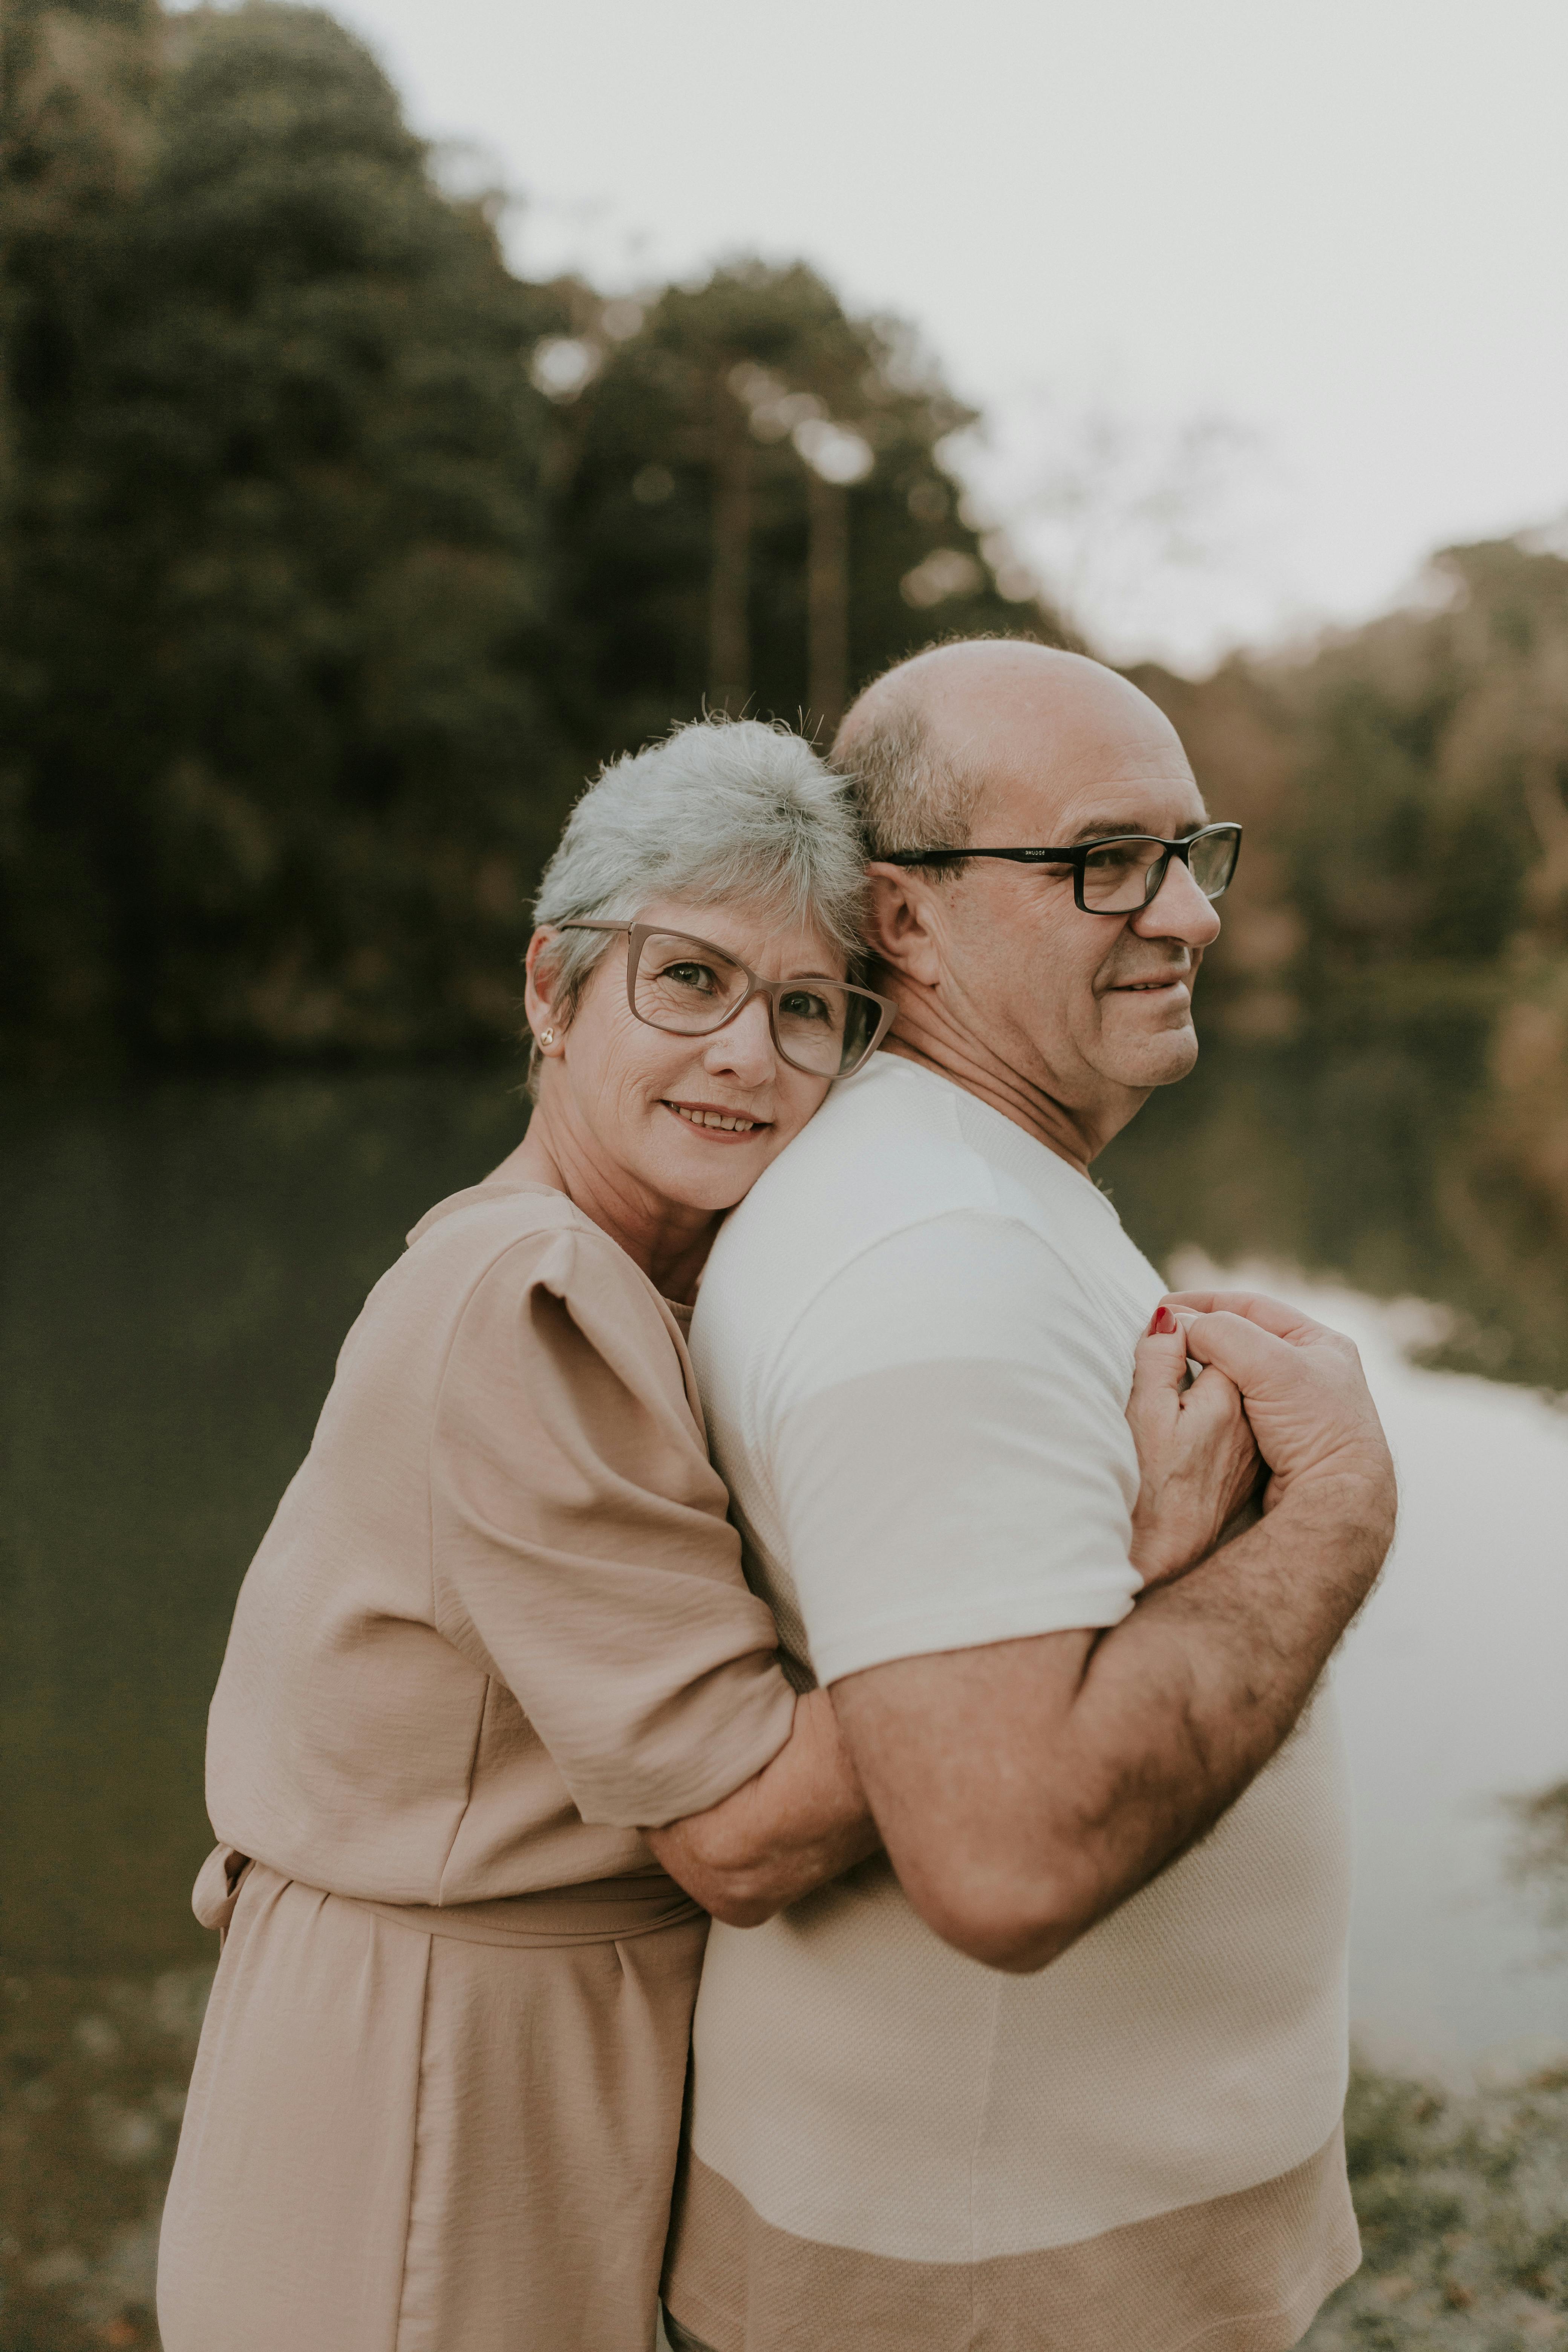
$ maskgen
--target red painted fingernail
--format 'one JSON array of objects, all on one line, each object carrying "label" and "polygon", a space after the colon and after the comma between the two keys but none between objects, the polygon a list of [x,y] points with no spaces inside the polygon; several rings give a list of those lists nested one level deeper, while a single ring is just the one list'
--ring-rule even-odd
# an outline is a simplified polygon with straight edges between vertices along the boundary
[{"label": "red painted fingernail", "polygon": [[1174,1333],[1178,1328],[1177,1318],[1163,1305],[1155,1309],[1146,1336],[1165,1336]]}]

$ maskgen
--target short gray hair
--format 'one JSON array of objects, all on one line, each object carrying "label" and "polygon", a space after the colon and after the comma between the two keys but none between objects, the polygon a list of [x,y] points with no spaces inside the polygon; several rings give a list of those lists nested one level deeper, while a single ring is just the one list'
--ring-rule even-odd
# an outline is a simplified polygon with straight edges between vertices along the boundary
[{"label": "short gray hair", "polygon": [[[652,898],[682,898],[708,906],[746,901],[775,910],[782,924],[810,924],[843,952],[853,969],[863,951],[864,851],[850,786],[784,725],[715,717],[683,724],[662,741],[608,764],[577,801],[544,874],[534,908],[536,925],[548,927],[576,919],[635,920]],[[552,1003],[569,1023],[590,975],[612,941],[604,934],[566,931],[550,951]]]},{"label": "short gray hair", "polygon": [[[851,710],[834,745],[833,757],[851,776],[868,856],[874,860],[895,853],[940,845],[964,846],[969,843],[973,814],[981,786],[981,778],[942,750],[914,699],[880,697],[862,717]],[[963,870],[958,861],[924,869],[931,879],[940,883]]]}]

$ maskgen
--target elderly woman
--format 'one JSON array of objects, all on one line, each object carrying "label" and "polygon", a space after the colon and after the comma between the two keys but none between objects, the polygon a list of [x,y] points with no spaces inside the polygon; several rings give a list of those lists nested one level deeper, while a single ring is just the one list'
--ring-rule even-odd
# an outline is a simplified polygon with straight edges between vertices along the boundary
[{"label": "elderly woman", "polygon": [[163,2226],[158,2315],[169,2352],[649,2352],[706,1911],[752,1922],[870,1852],[876,1841],[824,1693],[797,1697],[776,1664],[773,1620],[745,1586],[682,1335],[717,1223],[881,1036],[889,1008],[847,982],[861,892],[860,849],[843,787],[795,738],[743,722],[696,726],[608,770],[578,803],[545,878],[527,970],[537,1107],[523,1144],[488,1180],[431,1209],[349,1333],[314,1440],[246,1578],[211,1715],[207,1795],[219,1845],[197,1881],[197,1916],[226,1931]]}]

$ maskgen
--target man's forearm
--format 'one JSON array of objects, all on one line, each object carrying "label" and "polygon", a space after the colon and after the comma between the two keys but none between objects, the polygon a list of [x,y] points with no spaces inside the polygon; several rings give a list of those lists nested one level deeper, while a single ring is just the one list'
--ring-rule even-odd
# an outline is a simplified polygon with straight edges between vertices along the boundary
[{"label": "man's forearm", "polygon": [[1061,1925],[1072,1939],[1202,1837],[1273,1756],[1297,1722],[1336,1645],[1376,1580],[1392,1532],[1392,1522],[1367,1524],[1326,1481],[1296,1491],[1289,1505],[1257,1523],[1182,1579],[1150,1593],[1088,1654],[1079,1696],[1059,1735],[1075,1752],[1074,1801],[1057,1828],[1083,1858],[1082,1881]]},{"label": "man's forearm", "polygon": [[1374,1581],[1393,1526],[1371,1488],[1363,1499],[1329,1475],[1300,1485],[1285,1505],[1175,1582],[1147,1593],[1124,1621],[1104,1633],[1065,1633],[900,1664],[835,1685],[835,1695],[890,1856],[911,1900],[935,1930],[975,1958],[1016,1972],[1041,1968],[1201,1837],[1268,1761],[1298,1719],[1342,1633]]}]

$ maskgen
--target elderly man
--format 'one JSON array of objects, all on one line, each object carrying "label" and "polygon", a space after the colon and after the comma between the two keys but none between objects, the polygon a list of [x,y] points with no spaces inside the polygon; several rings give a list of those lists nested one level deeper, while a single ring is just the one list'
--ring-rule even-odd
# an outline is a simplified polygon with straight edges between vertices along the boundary
[{"label": "elderly man", "polygon": [[1340,2136],[1345,2059],[1346,1802],[1324,1664],[1374,1578],[1393,1531],[1393,1471],[1349,1344],[1264,1299],[1188,1299],[1188,1348],[1236,1377],[1272,1477],[1263,1518],[1176,1579],[1144,1582],[1136,1561],[1138,1469],[1126,1416],[1135,1341],[1159,1314],[1163,1288],[1087,1171],[1151,1091],[1193,1066],[1192,987],[1235,856],[1235,828],[1211,830],[1180,741],[1153,705],[1089,660],[1019,643],[973,641],[926,652],[872,686],[846,719],[836,756],[859,781],[871,856],[873,943],[898,1011],[889,1050],[838,1092],[729,1221],[704,1278],[692,1340],[717,1458],[797,1680],[828,1685],[887,1851],[756,1931],[714,1928],[697,2013],[689,2139],[666,2278],[672,2340],[732,2352],[1271,2352],[1292,2344],[1359,2257]]}]

